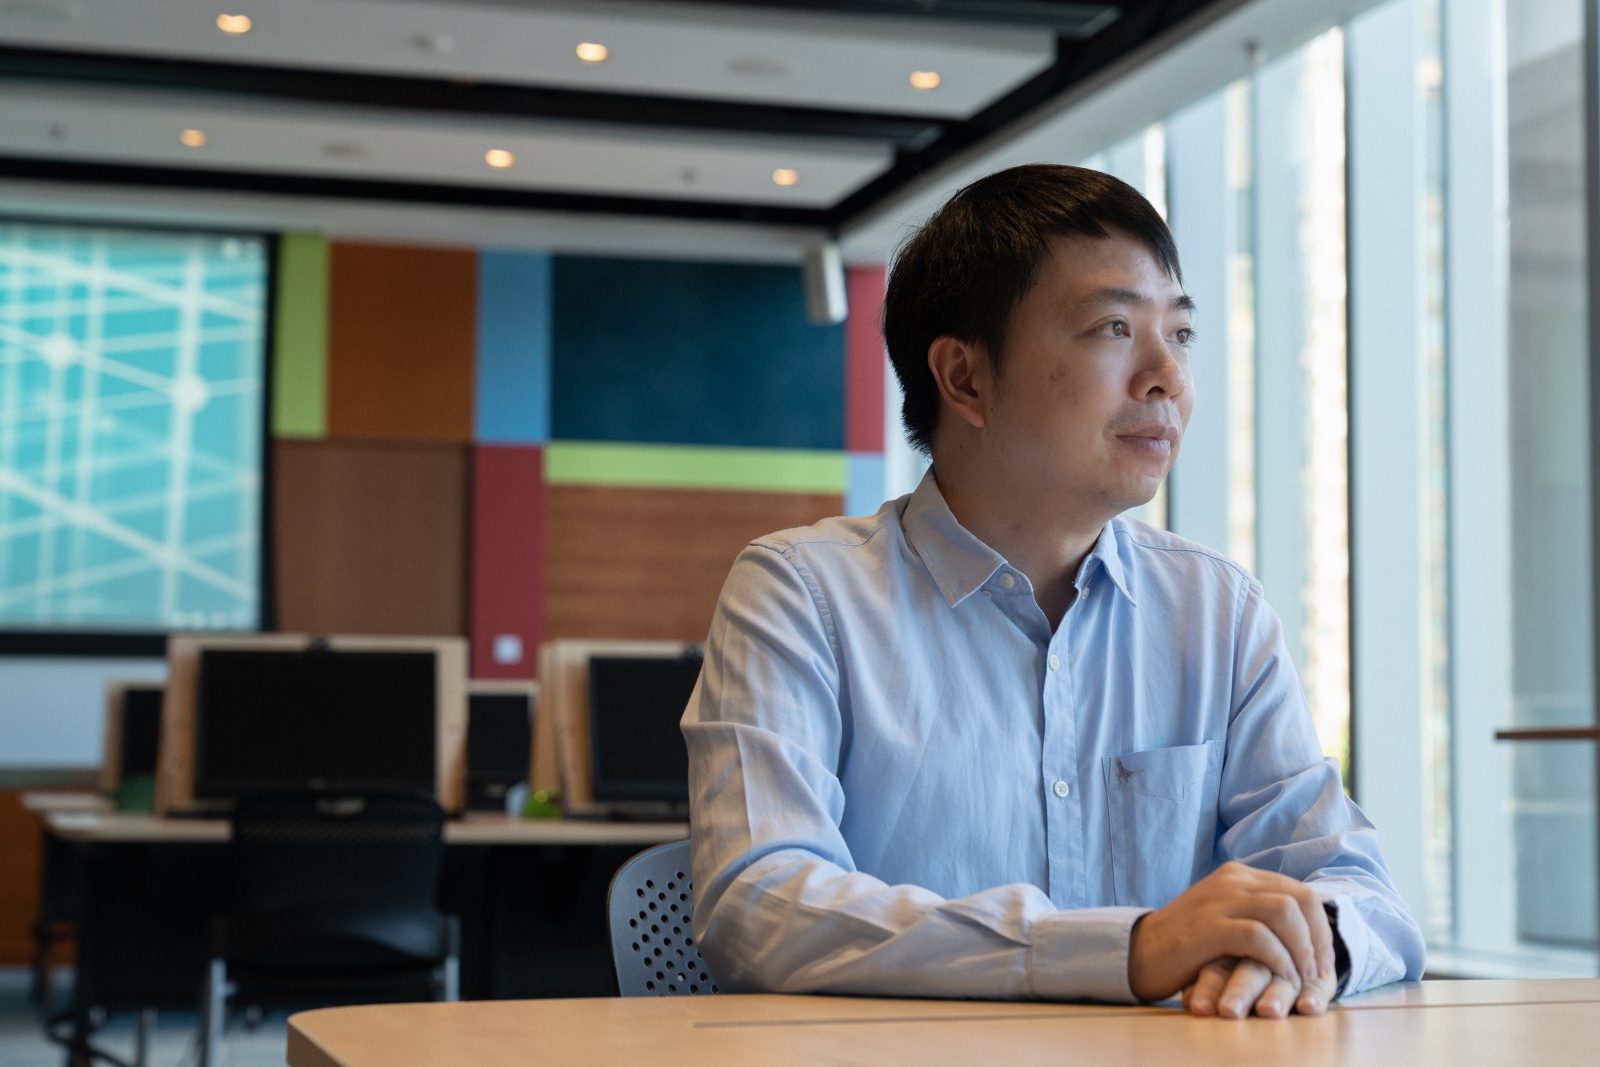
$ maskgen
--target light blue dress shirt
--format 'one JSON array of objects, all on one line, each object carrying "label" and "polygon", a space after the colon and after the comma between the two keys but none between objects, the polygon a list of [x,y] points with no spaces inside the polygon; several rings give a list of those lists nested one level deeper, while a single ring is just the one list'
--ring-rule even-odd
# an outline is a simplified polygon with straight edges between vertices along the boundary
[{"label": "light blue dress shirt", "polygon": [[957,523],[930,472],[915,491],[866,518],[840,518],[758,539],[734,563],[711,625],[702,676],[682,721],[690,765],[696,939],[721,987],[735,991],[822,991],[911,996],[1133,1000],[1126,971],[1131,924],[1229,859],[1310,881],[1334,905],[1351,961],[1346,993],[1422,973],[1423,940],[1386,873],[1374,829],[1342,790],[1335,762],[1324,758],[1277,620],[1253,577],[1219,554],[1125,517],[1109,522],[1076,577],[1077,598],[1053,632],[1025,576]]}]

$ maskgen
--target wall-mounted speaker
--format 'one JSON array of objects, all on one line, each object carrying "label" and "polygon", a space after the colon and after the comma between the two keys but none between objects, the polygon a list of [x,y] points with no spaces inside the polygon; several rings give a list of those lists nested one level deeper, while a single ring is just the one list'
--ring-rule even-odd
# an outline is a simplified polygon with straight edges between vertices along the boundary
[{"label": "wall-mounted speaker", "polygon": [[838,243],[827,241],[808,248],[804,254],[802,268],[807,317],[812,324],[829,325],[844,322],[848,311],[845,275]]}]

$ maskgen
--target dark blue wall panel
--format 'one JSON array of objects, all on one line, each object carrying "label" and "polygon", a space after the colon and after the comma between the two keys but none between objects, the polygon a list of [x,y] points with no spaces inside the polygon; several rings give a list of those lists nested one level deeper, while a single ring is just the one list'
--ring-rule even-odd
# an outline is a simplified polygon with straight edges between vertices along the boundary
[{"label": "dark blue wall panel", "polygon": [[817,327],[806,322],[800,270],[794,267],[557,257],[554,264],[551,439],[841,450],[844,446],[844,327]]}]

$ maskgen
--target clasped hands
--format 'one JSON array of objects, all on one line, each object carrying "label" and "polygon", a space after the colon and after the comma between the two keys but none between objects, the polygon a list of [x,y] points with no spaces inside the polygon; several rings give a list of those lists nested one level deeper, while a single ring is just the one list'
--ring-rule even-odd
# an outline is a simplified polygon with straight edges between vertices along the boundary
[{"label": "clasped hands", "polygon": [[1194,1015],[1285,1017],[1291,1010],[1314,1015],[1325,1011],[1337,988],[1333,934],[1319,896],[1308,885],[1286,876],[1230,861],[1164,906],[1141,917],[1132,928],[1129,952],[1129,979],[1132,992],[1143,1000],[1162,1000],[1181,992],[1184,1008]]}]

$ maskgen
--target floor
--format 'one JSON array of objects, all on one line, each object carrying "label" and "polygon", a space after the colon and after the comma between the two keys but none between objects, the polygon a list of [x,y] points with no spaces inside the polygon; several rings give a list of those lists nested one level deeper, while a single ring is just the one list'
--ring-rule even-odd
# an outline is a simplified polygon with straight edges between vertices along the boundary
[{"label": "floor", "polygon": [[[64,1067],[67,1061],[65,1050],[47,1038],[29,996],[29,974],[24,968],[0,968],[0,1063],[8,1067]],[[248,1028],[243,1018],[231,1018],[216,1067],[285,1067],[286,1014],[268,1015],[254,1030]],[[147,1059],[147,1067],[195,1067],[199,1056],[195,1038],[195,1012],[169,1012],[158,1015]],[[124,1061],[130,1060],[134,1048],[135,1017],[130,1013],[112,1016],[93,1042]],[[55,986],[59,998],[70,985],[70,974],[56,973]]]}]

